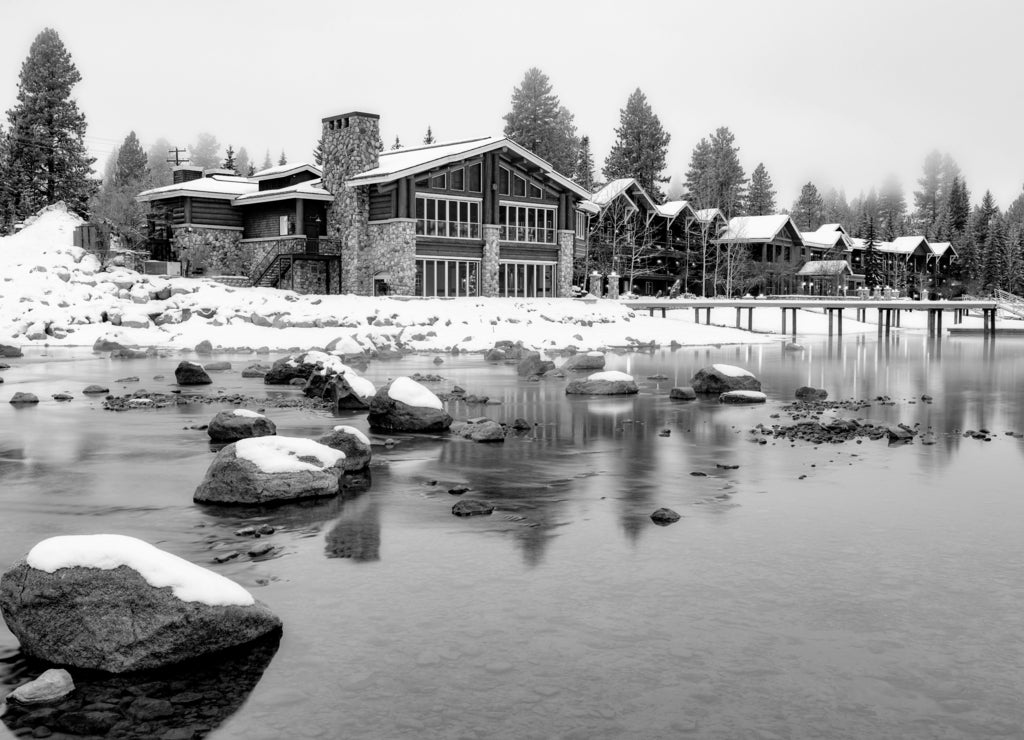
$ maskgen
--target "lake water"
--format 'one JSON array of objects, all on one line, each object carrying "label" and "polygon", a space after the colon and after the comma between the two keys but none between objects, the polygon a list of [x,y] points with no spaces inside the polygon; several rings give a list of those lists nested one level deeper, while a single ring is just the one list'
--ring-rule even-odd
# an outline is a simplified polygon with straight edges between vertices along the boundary
[{"label": "lake water", "polygon": [[[137,536],[239,581],[275,611],[286,625],[279,645],[260,646],[194,678],[209,705],[198,727],[216,738],[882,738],[975,738],[1024,736],[1024,495],[1024,440],[1004,433],[1024,431],[1024,341],[962,338],[934,342],[910,332],[890,339],[806,340],[804,353],[783,352],[781,345],[684,349],[609,356],[607,368],[633,373],[642,387],[638,397],[608,399],[565,397],[563,380],[527,381],[474,355],[372,362],[364,374],[375,382],[414,372],[441,374],[438,390],[456,385],[502,402],[488,407],[448,406],[454,417],[526,418],[534,429],[494,446],[443,436],[394,435],[395,447],[375,444],[371,488],[352,497],[257,512],[196,506],[191,497],[213,456],[205,433],[187,427],[207,423],[218,407],[205,405],[114,413],[79,393],[90,382],[106,383],[116,392],[172,389],[175,358],[121,361],[55,350],[10,361],[0,399],[25,389],[45,399],[37,408],[0,407],[0,564],[12,563],[40,539],[57,534],[113,532]],[[754,425],[789,422],[783,408],[799,385],[825,387],[833,399],[892,399],[846,415],[932,428],[937,444],[888,446],[884,440],[816,446],[750,434]],[[666,393],[712,361],[739,365],[757,373],[770,400],[765,406],[722,407],[716,401],[672,402]],[[274,524],[274,557],[212,564],[214,554],[251,545],[233,531],[251,522]],[[338,421],[314,410],[268,408],[282,435],[316,437]],[[235,370],[215,375],[214,387],[254,394],[298,392],[239,377],[251,357],[230,356]],[[0,624],[0,682],[17,685],[33,672]],[[455,518],[449,488],[461,484],[498,507],[491,517]],[[101,689],[111,705],[144,691],[179,693],[192,679],[178,675],[162,688],[133,689],[132,679]],[[659,528],[648,517],[662,505],[680,512],[681,522]],[[172,717],[142,726],[140,736],[187,721]],[[989,429],[990,442],[963,436],[964,430]],[[69,404],[49,400],[62,389],[76,395]],[[366,416],[343,417],[365,431]],[[142,383],[112,383],[131,374]]]}]

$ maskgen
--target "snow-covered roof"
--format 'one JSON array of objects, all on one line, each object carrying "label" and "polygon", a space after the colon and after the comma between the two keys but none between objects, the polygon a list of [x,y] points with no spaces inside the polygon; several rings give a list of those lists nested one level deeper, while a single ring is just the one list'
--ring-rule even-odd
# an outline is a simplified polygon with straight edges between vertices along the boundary
[{"label": "snow-covered roof", "polygon": [[631,204],[635,205],[635,201],[628,196],[631,190],[646,202],[649,210],[658,210],[658,206],[635,178],[620,178],[610,182],[597,191],[589,199],[603,209],[618,198],[624,196],[629,199]]},{"label": "snow-covered roof", "polygon": [[852,269],[846,260],[823,260],[821,261],[808,261],[801,267],[797,274],[800,275],[838,275],[846,273],[852,274]]},{"label": "snow-covered roof", "polygon": [[596,215],[600,213],[600,206],[588,199],[586,200],[581,200],[577,205],[578,210],[584,211],[593,215]]},{"label": "snow-covered roof", "polygon": [[234,205],[244,205],[290,199],[300,197],[306,200],[320,200],[329,202],[334,200],[334,196],[323,187],[322,180],[317,179],[282,188],[247,193],[232,200]]},{"label": "snow-covered roof", "polygon": [[705,222],[709,222],[717,218],[724,220],[724,215],[719,208],[708,208],[704,209],[696,210],[696,215],[699,221]]},{"label": "snow-covered roof", "polygon": [[144,191],[136,195],[136,200],[142,202],[156,200],[168,197],[195,197],[217,199],[233,199],[246,194],[254,192],[259,188],[257,182],[248,178],[239,176],[213,175]]},{"label": "snow-covered roof", "polygon": [[748,242],[768,242],[773,240],[787,225],[791,226],[795,235],[800,239],[800,232],[793,223],[790,216],[783,214],[733,217],[729,222],[727,228],[719,241]]},{"label": "snow-covered roof", "polygon": [[891,242],[884,251],[908,255],[912,254],[921,247],[930,252],[931,251],[926,238],[923,236],[918,235],[916,236],[906,236],[898,237]]},{"label": "snow-covered roof", "polygon": [[658,205],[657,208],[660,214],[671,219],[678,217],[683,211],[688,211],[696,218],[696,214],[687,200],[678,200],[676,201],[671,201]]},{"label": "snow-covered roof", "polygon": [[843,231],[839,230],[830,230],[823,226],[817,230],[812,232],[802,232],[801,236],[806,246],[824,248],[834,248],[838,243],[842,243],[844,247],[848,247],[850,243],[849,239]]},{"label": "snow-covered roof", "polygon": [[848,233],[842,225],[838,223],[831,223],[827,224],[824,224],[819,227],[818,231],[825,232],[838,231],[848,235]]},{"label": "snow-covered roof", "polygon": [[952,252],[956,256],[956,251],[950,242],[930,242],[929,246],[933,254],[940,257],[948,252]]},{"label": "snow-covered roof", "polygon": [[272,179],[285,177],[302,172],[309,172],[313,174],[317,177],[322,177],[322,168],[310,163],[302,162],[296,163],[280,165],[262,170],[255,173],[252,178],[256,180]]},{"label": "snow-covered roof", "polygon": [[535,164],[543,170],[546,176],[585,199],[591,199],[591,194],[573,181],[555,171],[551,164],[539,156],[506,137],[487,136],[479,138],[387,151],[379,154],[378,166],[353,176],[344,183],[349,186],[356,186],[388,182],[497,149],[507,149]]}]

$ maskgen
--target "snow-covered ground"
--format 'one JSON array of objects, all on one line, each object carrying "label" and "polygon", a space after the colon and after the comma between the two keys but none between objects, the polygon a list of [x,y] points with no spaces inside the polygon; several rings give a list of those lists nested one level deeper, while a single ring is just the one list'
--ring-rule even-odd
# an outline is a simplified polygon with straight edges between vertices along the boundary
[{"label": "snow-covered ground", "polygon": [[[414,299],[389,297],[309,296],[267,288],[231,288],[208,279],[168,278],[144,275],[121,268],[102,269],[97,257],[73,246],[73,231],[81,221],[58,205],[43,212],[19,233],[0,239],[0,344],[91,347],[99,337],[130,345],[191,349],[203,339],[220,348],[267,347],[273,350],[322,347],[334,341],[347,351],[397,349],[417,351],[485,351],[501,340],[520,341],[531,348],[592,350],[645,344],[672,345],[750,344],[777,341],[781,326],[778,308],[754,309],[753,332],[734,328],[736,310],[726,307],[711,309],[711,325],[695,322],[692,310],[669,311],[666,319],[631,309],[628,301],[494,298]],[[801,310],[797,325],[800,335],[827,334],[828,322],[823,313]],[[843,334],[876,332],[876,324],[856,322],[844,317]],[[904,314],[902,328],[925,328],[926,316],[922,311]],[[968,319],[966,325],[980,324],[980,319]]]}]

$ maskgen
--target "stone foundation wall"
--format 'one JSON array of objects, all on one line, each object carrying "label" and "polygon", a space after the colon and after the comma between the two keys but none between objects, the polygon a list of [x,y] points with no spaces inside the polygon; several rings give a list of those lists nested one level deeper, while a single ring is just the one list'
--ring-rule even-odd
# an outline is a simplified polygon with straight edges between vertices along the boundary
[{"label": "stone foundation wall", "polygon": [[195,274],[197,269],[204,275],[249,275],[251,255],[240,243],[242,231],[189,227],[185,229],[175,229],[172,241],[172,247],[177,253],[182,264],[182,275],[187,276]]},{"label": "stone foundation wall", "polygon": [[484,244],[481,264],[480,289],[480,295],[487,297],[497,297],[499,293],[499,271],[500,245],[499,241],[500,227],[496,225],[482,225],[482,233]]},{"label": "stone foundation wall", "polygon": [[293,274],[285,277],[286,288],[294,285],[293,290],[301,294],[324,294],[326,290],[326,263],[320,261],[303,260],[295,262],[292,268]]},{"label": "stone foundation wall", "polygon": [[305,237],[297,238],[289,238],[284,237],[278,239],[242,242],[240,246],[246,271],[236,274],[244,274],[249,276],[253,282],[259,277],[257,273],[262,271],[266,266],[265,261],[273,254],[284,254],[303,251],[305,244]]},{"label": "stone foundation wall", "polygon": [[415,248],[416,244],[415,219],[392,219],[387,221],[370,223],[368,227],[368,248],[365,252],[367,259],[363,259],[371,291],[374,275],[383,273],[387,275],[387,286],[388,294],[401,295],[413,295],[415,288]]},{"label": "stone foundation wall", "polygon": [[572,287],[574,260],[574,248],[575,232],[571,230],[560,230],[558,234],[559,251],[557,271],[557,296],[567,297],[572,295]]}]

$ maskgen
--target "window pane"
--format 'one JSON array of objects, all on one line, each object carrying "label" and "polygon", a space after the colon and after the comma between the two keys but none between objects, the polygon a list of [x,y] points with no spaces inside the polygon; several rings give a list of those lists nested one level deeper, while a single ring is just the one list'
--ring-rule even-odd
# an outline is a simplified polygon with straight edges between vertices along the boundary
[{"label": "window pane", "polygon": [[464,172],[463,168],[457,168],[459,169],[452,170],[450,174],[451,180],[450,186],[452,190],[464,190]]},{"label": "window pane", "polygon": [[514,176],[514,186],[513,195],[518,196],[525,196],[526,192],[526,180],[518,176]]},{"label": "window pane", "polygon": [[468,189],[473,192],[481,192],[482,170],[481,164],[474,164],[469,167],[469,178]]},{"label": "window pane", "polygon": [[446,172],[431,176],[430,185],[432,188],[441,189],[446,189],[447,185],[447,181]]},{"label": "window pane", "polygon": [[529,197],[538,199],[543,197],[543,191],[539,188],[531,183],[529,187]]},{"label": "window pane", "polygon": [[511,175],[510,171],[502,167],[499,173],[499,194],[504,195],[510,195],[510,181]]}]

